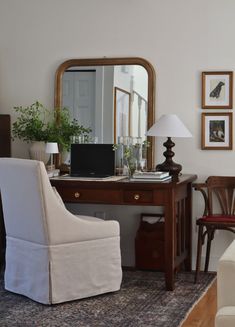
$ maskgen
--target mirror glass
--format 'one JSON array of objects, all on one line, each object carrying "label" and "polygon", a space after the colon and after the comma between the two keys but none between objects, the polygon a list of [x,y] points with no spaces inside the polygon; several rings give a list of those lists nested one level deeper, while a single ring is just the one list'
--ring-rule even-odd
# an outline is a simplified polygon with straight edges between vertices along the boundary
[{"label": "mirror glass", "polygon": [[[78,119],[79,124],[92,129],[91,137],[99,141],[97,143],[118,143],[119,137],[131,136],[141,138],[143,142],[147,140],[146,131],[154,124],[154,85],[155,79],[153,67],[145,59],[139,58],[106,58],[102,59],[75,59],[69,60],[60,65],[56,74],[55,97],[55,108],[68,107],[71,117]],[[148,137],[150,145],[147,151],[147,165],[148,169],[153,168],[153,140]]]}]

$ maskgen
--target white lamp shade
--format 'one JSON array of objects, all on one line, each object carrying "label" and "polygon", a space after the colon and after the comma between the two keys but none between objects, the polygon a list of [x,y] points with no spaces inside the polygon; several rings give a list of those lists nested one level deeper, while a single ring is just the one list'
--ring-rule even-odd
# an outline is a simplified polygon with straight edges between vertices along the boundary
[{"label": "white lamp shade", "polygon": [[147,136],[152,136],[171,137],[192,137],[192,135],[190,132],[181,121],[175,114],[166,114],[161,116],[159,120],[147,131]]},{"label": "white lamp shade", "polygon": [[59,145],[55,142],[48,142],[47,144],[46,142],[46,147],[45,152],[48,153],[52,154],[55,153],[59,153],[58,146]]}]

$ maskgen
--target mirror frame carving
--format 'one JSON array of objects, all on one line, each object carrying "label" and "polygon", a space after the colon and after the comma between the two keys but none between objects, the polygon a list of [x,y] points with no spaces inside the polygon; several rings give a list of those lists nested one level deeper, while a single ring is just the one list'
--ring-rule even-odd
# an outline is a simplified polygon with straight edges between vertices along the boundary
[{"label": "mirror frame carving", "polygon": [[[55,111],[62,107],[62,78],[65,71],[70,68],[74,66],[100,66],[123,65],[138,65],[143,66],[146,70],[148,74],[148,115],[147,130],[154,124],[155,120],[155,71],[152,65],[145,59],[138,57],[124,57],[122,58],[104,58],[82,59],[71,59],[64,62],[59,66],[56,72],[55,79],[55,90],[54,99]],[[147,167],[149,171],[154,168],[154,137],[147,137],[147,140],[151,143],[147,151]]]}]

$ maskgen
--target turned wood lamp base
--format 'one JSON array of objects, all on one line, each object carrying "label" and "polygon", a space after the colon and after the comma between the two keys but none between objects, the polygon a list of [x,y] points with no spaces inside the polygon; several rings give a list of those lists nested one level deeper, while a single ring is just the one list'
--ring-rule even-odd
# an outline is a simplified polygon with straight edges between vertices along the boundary
[{"label": "turned wood lamp base", "polygon": [[178,177],[179,174],[182,169],[182,166],[179,164],[175,163],[172,159],[175,153],[171,150],[175,145],[175,144],[171,139],[171,137],[168,137],[166,142],[162,144],[166,147],[167,150],[162,154],[164,155],[166,159],[162,164],[158,164],[156,167],[156,171],[160,171],[169,172],[170,175],[173,176]]}]

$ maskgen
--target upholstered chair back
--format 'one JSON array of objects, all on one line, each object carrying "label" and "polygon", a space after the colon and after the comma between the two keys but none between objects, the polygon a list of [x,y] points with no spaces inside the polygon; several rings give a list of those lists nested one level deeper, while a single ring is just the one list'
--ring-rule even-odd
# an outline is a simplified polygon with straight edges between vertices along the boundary
[{"label": "upholstered chair back", "polygon": [[3,207],[3,211],[5,219],[6,234],[10,237],[12,237],[41,244],[48,244],[48,237],[45,225],[45,211],[41,179],[40,177],[41,171],[39,162],[30,160],[1,158],[0,163],[0,184]]},{"label": "upholstered chair back", "polygon": [[6,158],[0,158],[0,186],[4,219],[6,230],[6,264],[4,285],[7,290],[24,295],[38,302],[46,304],[58,303],[115,291],[119,289],[122,277],[120,247],[119,225],[117,221],[106,221],[93,217],[77,216],[68,211],[59,195],[51,185],[43,162],[24,159]]}]

